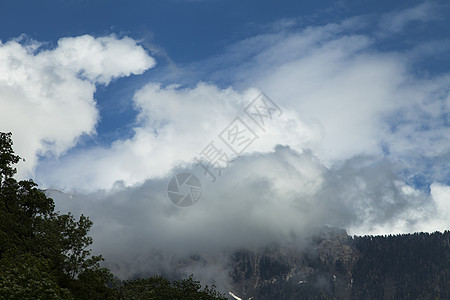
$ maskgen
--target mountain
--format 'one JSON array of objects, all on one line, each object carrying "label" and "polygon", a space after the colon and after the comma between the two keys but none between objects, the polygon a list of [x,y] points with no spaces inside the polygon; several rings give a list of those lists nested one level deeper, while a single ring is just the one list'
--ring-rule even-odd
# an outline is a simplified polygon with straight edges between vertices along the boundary
[{"label": "mountain", "polygon": [[229,267],[232,280],[232,292],[235,297],[243,299],[365,299],[450,299],[450,231],[430,233],[422,233],[382,236],[349,237],[343,229],[326,228],[316,235],[309,238],[309,246],[300,248],[296,247],[273,245],[255,250],[241,249],[233,253],[229,260]]}]

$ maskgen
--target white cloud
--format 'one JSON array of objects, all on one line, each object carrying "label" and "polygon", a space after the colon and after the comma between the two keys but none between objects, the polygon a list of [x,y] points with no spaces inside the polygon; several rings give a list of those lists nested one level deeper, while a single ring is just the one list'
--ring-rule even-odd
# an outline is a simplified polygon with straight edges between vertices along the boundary
[{"label": "white cloud", "polygon": [[[64,161],[64,168],[47,170],[39,179],[46,184],[69,189],[74,187],[72,183],[77,182],[75,187],[92,191],[98,188],[109,189],[117,180],[123,180],[128,186],[140,183],[149,178],[165,176],[177,165],[191,163],[211,141],[218,140],[218,136],[236,116],[245,117],[243,110],[260,93],[253,88],[240,93],[231,88],[220,89],[213,85],[200,83],[193,88],[180,88],[176,86],[163,87],[157,84],[150,83],[135,94],[134,101],[139,113],[137,118],[139,126],[135,128],[135,135],[132,139],[116,141],[111,148],[97,148],[74,156]],[[265,133],[248,118],[244,120],[256,131],[259,137],[247,151],[270,151],[278,144],[288,144],[299,149],[304,145],[315,142],[318,129],[316,123],[306,124],[302,122],[294,111],[287,111],[269,125]],[[231,150],[223,150],[232,155]],[[223,143],[220,148],[227,148]]]},{"label": "white cloud", "polygon": [[63,38],[58,41],[58,46],[54,51],[39,54],[44,56],[49,55],[49,58],[56,60],[58,66],[74,73],[81,72],[81,77],[85,77],[90,81],[104,84],[108,84],[113,78],[124,77],[134,74],[141,74],[149,68],[154,66],[155,61],[145,53],[142,47],[138,46],[135,40],[127,37],[120,39],[113,36],[95,38],[89,35],[85,35],[74,38]]},{"label": "white cloud", "polygon": [[61,39],[54,49],[39,51],[39,45],[36,41],[28,45],[22,45],[16,39],[0,45],[0,130],[13,133],[16,152],[28,162],[19,166],[19,178],[30,177],[37,161],[37,156],[47,154],[60,155],[76,144],[77,138],[84,134],[93,134],[99,117],[94,98],[95,84],[108,84],[112,79],[143,72],[154,65],[154,61],[133,39],[125,38],[119,39],[113,36],[96,38],[88,35]]},{"label": "white cloud", "polygon": [[435,214],[433,218],[426,224],[424,224],[427,231],[431,232],[448,230],[450,226],[450,186],[445,185],[437,183],[433,183],[431,186],[431,195],[434,201],[435,205]]},{"label": "white cloud", "polygon": [[413,70],[417,61],[421,62],[424,56],[404,54],[400,52],[383,52],[375,50],[377,41],[368,34],[349,34],[350,28],[357,28],[359,19],[352,19],[338,24],[330,24],[325,26],[311,27],[301,31],[259,36],[240,43],[230,51],[232,56],[236,53],[249,53],[249,49],[260,49],[249,58],[246,57],[244,65],[233,72],[227,70],[224,76],[232,76],[239,86],[254,86],[262,89],[287,110],[293,110],[303,121],[314,120],[321,128],[320,142],[309,145],[316,155],[328,165],[359,154],[378,155],[387,155],[382,152],[388,150],[390,159],[407,162],[413,170],[418,157],[445,159],[450,145],[448,121],[449,104],[448,106],[450,80],[447,74],[440,75],[433,78],[419,78]]},{"label": "white cloud", "polygon": [[[262,42],[262,51],[245,67],[245,71],[238,76],[247,84],[261,88],[281,105],[296,112],[303,119],[315,120],[322,126],[322,140],[313,149],[322,160],[333,161],[343,159],[359,154],[381,154],[379,143],[385,133],[382,119],[384,115],[406,104],[402,94],[404,89],[409,89],[403,84],[408,78],[405,71],[405,61],[394,54],[375,53],[371,50],[372,42],[369,37],[361,35],[349,35],[343,36],[335,26],[324,26],[326,27],[310,28],[302,32],[289,34],[282,41],[268,45]],[[267,62],[269,57],[276,57],[277,63]]]},{"label": "white cloud", "polygon": [[397,11],[391,12],[383,15],[379,24],[381,30],[386,33],[387,32],[397,33],[401,31],[408,25],[413,22],[423,22],[435,20],[438,16],[437,6],[433,2],[427,1],[416,6]]}]

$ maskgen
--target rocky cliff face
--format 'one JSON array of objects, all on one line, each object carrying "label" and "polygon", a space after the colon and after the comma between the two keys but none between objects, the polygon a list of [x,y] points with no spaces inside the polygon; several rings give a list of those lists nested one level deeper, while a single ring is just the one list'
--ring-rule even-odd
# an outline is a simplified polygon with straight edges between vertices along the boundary
[{"label": "rocky cliff face", "polygon": [[352,240],[344,230],[325,228],[317,235],[311,237],[306,241],[307,245],[303,247],[281,247],[276,245],[256,250],[241,249],[233,254],[230,259],[230,270],[233,281],[234,293],[242,299],[292,299],[303,294],[314,295],[318,297],[336,296],[340,299],[347,299],[351,297],[352,279],[351,271],[359,256],[358,251],[352,247]]}]

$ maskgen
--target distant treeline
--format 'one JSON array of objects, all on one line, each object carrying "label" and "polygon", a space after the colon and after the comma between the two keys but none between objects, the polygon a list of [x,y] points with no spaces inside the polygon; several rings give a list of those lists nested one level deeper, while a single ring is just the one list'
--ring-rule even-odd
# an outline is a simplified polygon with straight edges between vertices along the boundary
[{"label": "distant treeline", "polygon": [[398,235],[353,237],[353,246],[360,251],[361,255],[353,269],[353,299],[450,299],[450,230],[445,232],[404,234]]}]

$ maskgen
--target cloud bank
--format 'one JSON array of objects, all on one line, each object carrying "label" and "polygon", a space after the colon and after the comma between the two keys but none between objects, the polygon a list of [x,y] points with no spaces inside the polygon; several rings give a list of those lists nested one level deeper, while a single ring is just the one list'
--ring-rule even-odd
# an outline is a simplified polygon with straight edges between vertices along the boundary
[{"label": "cloud bank", "polygon": [[94,38],[88,35],[60,39],[55,48],[45,49],[44,45],[35,41],[13,40],[0,44],[0,130],[14,133],[15,151],[28,162],[19,166],[19,176],[23,178],[31,176],[38,160],[39,155],[59,156],[76,144],[78,138],[83,134],[90,135],[95,134],[95,129],[99,116],[94,97],[97,84],[107,85],[116,78],[142,73],[155,64],[154,59],[149,56],[143,48],[137,45],[135,41],[127,37],[120,39],[114,36]]},{"label": "cloud bank", "polygon": [[[226,275],[226,262],[221,254],[244,247],[253,249],[274,243],[301,247],[305,246],[303,238],[313,233],[324,225],[347,228],[351,234],[365,234],[369,232],[378,234],[397,233],[425,230],[441,230],[448,225],[448,188],[440,185],[433,186],[431,195],[406,185],[393,171],[389,162],[368,157],[355,157],[338,166],[327,168],[308,150],[300,153],[285,146],[277,146],[273,152],[241,156],[234,160],[229,169],[214,183],[196,166],[175,170],[170,176],[146,181],[137,187],[127,187],[118,185],[112,190],[85,195],[69,195],[54,191],[47,191],[48,195],[56,199],[57,208],[71,211],[77,214],[88,211],[94,223],[92,234],[95,238],[94,250],[106,256],[106,264],[118,277],[129,278],[137,274],[184,272],[186,276],[194,271],[192,263],[180,268],[179,263],[197,254],[208,261],[206,265],[220,269]],[[193,207],[179,208],[168,200],[166,187],[171,175],[181,172],[191,172],[203,181],[203,196]],[[196,275],[203,273],[197,270]]]}]

